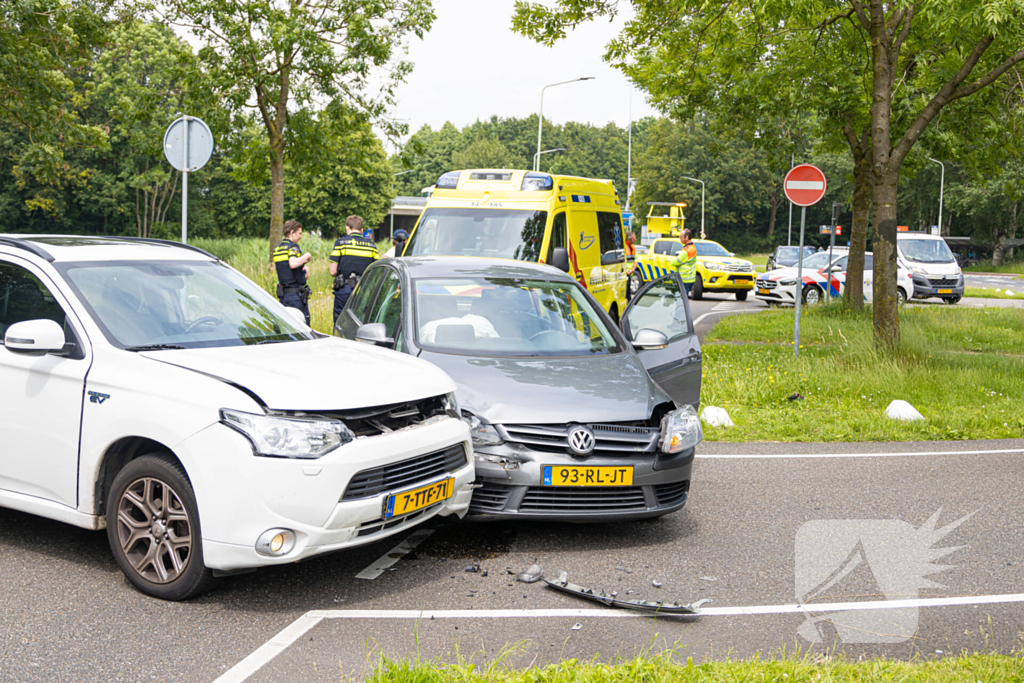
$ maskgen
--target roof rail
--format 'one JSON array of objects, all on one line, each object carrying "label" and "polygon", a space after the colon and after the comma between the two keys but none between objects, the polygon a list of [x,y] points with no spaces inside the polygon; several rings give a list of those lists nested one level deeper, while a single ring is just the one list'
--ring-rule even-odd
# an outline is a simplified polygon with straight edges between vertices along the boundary
[{"label": "roof rail", "polygon": [[101,239],[109,239],[123,241],[143,243],[175,247],[187,249],[202,254],[215,260],[220,261],[218,257],[204,250],[189,244],[177,242],[172,240],[168,240],[153,238],[127,237],[107,237],[105,236]]},{"label": "roof rail", "polygon": [[25,250],[51,263],[56,259],[47,251],[38,245],[26,240],[5,236],[0,236],[0,244]]}]

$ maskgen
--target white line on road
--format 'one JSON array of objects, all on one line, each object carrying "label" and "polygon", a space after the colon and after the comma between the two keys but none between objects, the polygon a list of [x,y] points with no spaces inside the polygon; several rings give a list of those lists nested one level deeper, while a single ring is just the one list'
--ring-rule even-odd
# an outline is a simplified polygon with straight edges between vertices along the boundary
[{"label": "white line on road", "polygon": [[712,458],[719,459],[785,459],[808,458],[849,458],[882,457],[938,456],[973,455],[996,454],[1024,453],[1024,448],[1012,449],[973,450],[953,451],[904,451],[852,453],[806,453],[754,454],[698,454],[697,457],[708,459]]},{"label": "white line on road", "polygon": [[395,564],[433,533],[433,529],[420,529],[409,536],[391,550],[356,575],[356,579],[372,580],[378,577],[387,569]]},{"label": "white line on road", "polygon": [[[283,651],[324,619],[403,619],[408,620],[459,619],[552,618],[651,618],[655,614],[596,608],[590,609],[482,610],[313,610],[303,615],[269,641],[222,675],[213,683],[241,683]],[[1024,594],[999,594],[993,595],[854,602],[742,606],[733,607],[703,608],[697,617],[774,615],[779,614],[819,614],[830,612],[878,610],[1017,603],[1024,603]],[[670,615],[659,615],[664,618]]]},{"label": "white line on road", "polygon": [[695,319],[693,324],[695,328],[703,319],[711,315],[727,313],[751,313],[760,312],[768,309],[760,308],[752,309],[737,310],[733,309],[727,310],[713,310],[703,314],[696,319]]}]

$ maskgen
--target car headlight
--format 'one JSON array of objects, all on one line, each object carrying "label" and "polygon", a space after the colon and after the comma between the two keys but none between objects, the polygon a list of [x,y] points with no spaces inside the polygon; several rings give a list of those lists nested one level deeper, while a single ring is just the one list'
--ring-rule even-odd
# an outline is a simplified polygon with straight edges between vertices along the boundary
[{"label": "car headlight", "polygon": [[660,448],[663,453],[676,453],[693,448],[704,439],[701,423],[696,411],[691,405],[684,405],[683,407],[668,414],[662,419]]},{"label": "car headlight", "polygon": [[796,284],[796,279],[786,279],[788,280],[783,280],[779,282],[780,287],[781,286],[792,286]]},{"label": "car headlight", "polygon": [[502,438],[493,425],[484,422],[473,414],[467,412],[462,414],[462,419],[466,422],[470,429],[473,447],[484,446],[495,446],[504,443]]},{"label": "car headlight", "polygon": [[256,453],[261,456],[303,459],[317,459],[356,438],[353,432],[342,422],[337,420],[309,418],[296,418],[253,414],[221,408],[221,421],[246,436],[252,444]]},{"label": "car headlight", "polygon": [[924,275],[928,272],[924,269],[919,267],[913,266],[912,265],[911,270],[915,273]]},{"label": "car headlight", "polygon": [[461,419],[462,415],[458,401],[455,392],[446,393],[444,400],[445,410],[448,415],[452,417]]}]

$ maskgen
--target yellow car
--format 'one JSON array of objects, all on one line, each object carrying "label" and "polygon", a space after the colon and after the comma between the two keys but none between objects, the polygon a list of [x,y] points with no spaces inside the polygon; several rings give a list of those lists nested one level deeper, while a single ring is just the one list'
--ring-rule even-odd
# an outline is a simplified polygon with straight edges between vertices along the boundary
[{"label": "yellow car", "polygon": [[[691,291],[692,299],[701,299],[705,292],[734,293],[737,300],[744,301],[755,284],[756,273],[752,262],[736,258],[717,242],[697,238],[694,242],[697,252],[697,276]],[[653,242],[646,255],[637,255],[636,265],[630,275],[630,292],[635,294],[647,282],[660,278],[672,270],[672,262],[682,247],[680,240],[674,237],[664,237]]]}]

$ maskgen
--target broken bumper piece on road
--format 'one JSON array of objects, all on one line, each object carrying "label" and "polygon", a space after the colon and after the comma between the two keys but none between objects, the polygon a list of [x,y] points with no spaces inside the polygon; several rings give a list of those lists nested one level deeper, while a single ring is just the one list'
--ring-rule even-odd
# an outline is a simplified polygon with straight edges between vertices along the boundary
[{"label": "broken bumper piece on road", "polygon": [[557,580],[543,579],[549,587],[564,592],[611,607],[615,607],[659,614],[680,615],[699,615],[701,606],[712,601],[709,599],[702,599],[690,604],[668,603],[664,601],[630,600],[622,600],[613,595],[601,592],[568,582],[567,572],[561,572]]}]

